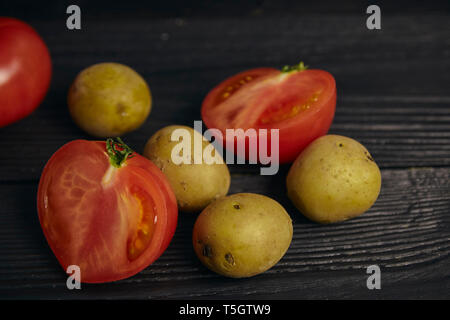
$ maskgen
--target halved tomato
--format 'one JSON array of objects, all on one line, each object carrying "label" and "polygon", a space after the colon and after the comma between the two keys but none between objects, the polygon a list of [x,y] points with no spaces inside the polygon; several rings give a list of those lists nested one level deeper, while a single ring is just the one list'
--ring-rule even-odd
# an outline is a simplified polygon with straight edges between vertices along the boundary
[{"label": "halved tomato", "polygon": [[151,161],[135,153],[120,140],[108,139],[106,143],[102,141],[75,140],[68,143],[55,152],[44,168],[39,185],[37,203],[40,223],[48,243],[64,270],[70,265],[80,266],[81,282],[92,283],[113,281],[129,277],[141,271],[157,259],[169,245],[175,231],[177,220],[177,206],[174,194],[164,175]]},{"label": "halved tomato", "polygon": [[[226,147],[226,129],[241,129],[245,130],[252,128],[259,132],[259,129],[279,129],[279,159],[280,163],[292,162],[306,146],[315,139],[327,133],[334,117],[336,101],[336,85],[333,76],[324,70],[308,69],[302,63],[293,67],[285,67],[282,71],[271,68],[259,68],[242,72],[225,80],[209,92],[202,104],[202,118],[208,128],[217,128],[223,133],[223,143]],[[270,153],[271,142],[269,132],[267,146]],[[234,145],[246,142],[237,137]],[[248,158],[248,149],[246,154]]]}]

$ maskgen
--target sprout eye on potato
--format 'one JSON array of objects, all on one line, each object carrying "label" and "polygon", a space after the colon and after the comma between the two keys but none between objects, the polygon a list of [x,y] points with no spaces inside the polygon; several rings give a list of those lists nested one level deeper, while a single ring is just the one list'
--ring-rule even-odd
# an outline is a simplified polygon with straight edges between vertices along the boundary
[{"label": "sprout eye on potato", "polygon": [[181,163],[177,164],[173,162],[172,155],[172,151],[181,141],[172,141],[172,133],[178,129],[183,129],[188,131],[190,135],[191,149],[191,155],[194,156],[194,135],[202,141],[202,150],[208,147],[212,147],[211,143],[203,139],[202,135],[192,128],[185,126],[173,125],[161,129],[154,134],[148,141],[144,150],[143,155],[155,163],[167,177],[176,196],[179,207],[181,211],[190,212],[199,212],[214,200],[226,195],[228,192],[230,184],[230,174],[227,166],[219,154],[215,155],[222,160],[221,163],[216,163],[208,164],[204,161],[198,164],[193,161],[189,164]]},{"label": "sprout eye on potato", "polygon": [[379,168],[366,148],[354,139],[337,135],[326,135],[312,142],[298,157],[293,164],[287,176],[287,189],[289,197],[297,208],[308,218],[319,223],[330,223],[342,221],[358,216],[368,210],[375,202],[379,194],[381,186],[381,176]]},{"label": "sprout eye on potato", "polygon": [[282,206],[274,200],[262,195],[247,193],[240,193],[218,199],[203,210],[198,217],[193,229],[193,244],[195,252],[202,263],[210,269],[221,275],[237,278],[248,277],[259,274],[271,268],[283,257],[290,245],[293,233],[293,228],[291,218]]}]

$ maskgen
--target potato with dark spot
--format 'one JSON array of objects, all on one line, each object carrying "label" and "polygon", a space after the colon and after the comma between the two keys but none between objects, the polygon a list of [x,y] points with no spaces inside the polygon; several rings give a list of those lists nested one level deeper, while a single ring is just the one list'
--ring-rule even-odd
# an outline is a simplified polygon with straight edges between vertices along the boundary
[{"label": "potato with dark spot", "polygon": [[346,220],[360,215],[369,209],[375,202],[379,194],[381,186],[381,173],[376,163],[366,148],[354,139],[337,135],[326,135],[314,141],[300,154],[291,167],[287,177],[287,189],[289,197],[297,208],[308,218],[319,223],[332,223]]},{"label": "potato with dark spot", "polygon": [[82,70],[75,79],[70,88],[68,96],[68,104],[71,117],[78,126],[92,136],[104,138],[119,136],[134,130],[142,125],[150,113],[152,101],[149,87],[143,78],[136,72],[128,66],[117,63],[99,63]]},{"label": "potato with dark spot", "polygon": [[[214,200],[226,195],[228,192],[230,184],[230,174],[228,168],[219,152],[214,147],[210,142],[203,138],[203,136],[192,128],[185,126],[173,125],[161,129],[154,134],[148,141],[142,154],[157,165],[167,177],[177,198],[179,209],[186,212],[199,212]],[[208,163],[202,155],[210,155],[218,159],[214,162]],[[182,158],[187,161],[179,163],[172,157]],[[179,132],[184,133],[185,137],[175,135]],[[194,148],[195,140],[200,148]],[[185,141],[187,146],[184,150],[182,147]],[[196,163],[195,154],[198,155],[197,161],[202,163]],[[187,156],[187,160],[183,158]]]},{"label": "potato with dark spot", "polygon": [[288,249],[292,240],[293,230],[291,218],[282,206],[274,200],[262,195],[247,193],[237,193],[217,200],[204,209],[197,219],[193,232],[193,245],[197,256],[205,266],[219,274],[235,278],[250,277],[261,273],[273,267],[284,255]]}]

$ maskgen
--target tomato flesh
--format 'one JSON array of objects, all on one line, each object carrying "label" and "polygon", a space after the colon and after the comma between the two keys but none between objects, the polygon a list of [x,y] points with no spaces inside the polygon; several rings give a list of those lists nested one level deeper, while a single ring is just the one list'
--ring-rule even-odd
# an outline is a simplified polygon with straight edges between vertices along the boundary
[{"label": "tomato flesh", "polygon": [[[296,157],[311,141],[327,132],[334,117],[336,98],[336,88],[334,79],[328,72],[320,70],[313,70],[295,71],[286,73],[273,69],[252,69],[225,80],[210,92],[202,103],[202,118],[208,128],[216,128],[221,130],[225,138],[226,129],[279,129],[279,161],[282,163],[294,161]],[[249,74],[259,74],[252,80],[244,83],[240,82]],[[225,96],[222,92],[226,92],[227,88],[233,88],[236,83],[241,84]],[[236,140],[236,144],[244,142]],[[270,147],[270,135],[268,145]]]},{"label": "tomato flesh", "polygon": [[81,281],[91,283],[113,281],[130,277],[145,268],[158,258],[168,246],[175,230],[177,218],[177,207],[175,197],[164,175],[155,165],[145,158],[136,154],[127,160],[124,166],[117,168],[111,165],[104,142],[95,141],[75,140],[65,145],[54,154],[45,167],[40,180],[38,194],[38,211],[41,225],[49,245],[65,271],[70,264],[80,266]]},{"label": "tomato flesh", "polygon": [[279,71],[273,68],[259,68],[237,74],[232,79],[226,80],[223,82],[218,90],[217,94],[214,95],[215,98],[213,104],[217,105],[221,103],[232,95],[246,84],[254,81],[259,78],[264,77],[272,73],[278,73]]},{"label": "tomato flesh", "polygon": [[128,257],[130,261],[132,261],[138,258],[148,246],[151,240],[153,235],[156,222],[155,219],[156,216],[152,199],[145,194],[140,188],[133,186],[131,191],[134,198],[138,205],[138,221],[136,226],[136,230],[130,235],[128,242]]}]

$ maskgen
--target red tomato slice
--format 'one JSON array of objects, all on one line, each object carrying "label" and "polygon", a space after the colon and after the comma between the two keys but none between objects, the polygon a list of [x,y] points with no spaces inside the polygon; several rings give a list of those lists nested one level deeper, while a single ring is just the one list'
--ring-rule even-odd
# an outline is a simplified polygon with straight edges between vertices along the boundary
[{"label": "red tomato slice", "polygon": [[16,19],[0,17],[0,127],[4,126],[19,120],[30,114],[42,101],[49,87],[51,75],[51,61],[48,49],[40,36],[36,33],[32,27],[25,23]]},{"label": "red tomato slice", "polygon": [[[301,63],[299,70],[293,70],[285,72],[269,68],[254,69],[242,72],[224,81],[209,92],[202,104],[202,118],[208,128],[216,128],[222,131],[225,141],[226,129],[279,129],[279,159],[280,163],[292,162],[306,146],[315,139],[327,133],[334,117],[336,100],[336,87],[334,77],[329,73],[322,70],[304,70]],[[270,153],[270,132],[268,138],[268,148]],[[236,144],[244,142],[235,140]]]},{"label": "red tomato slice", "polygon": [[80,267],[82,282],[95,283],[119,280],[129,277],[141,271],[157,259],[169,245],[175,231],[177,220],[177,206],[175,196],[163,173],[149,160],[135,153],[118,168],[110,163],[111,156],[107,151],[105,142],[97,141],[75,140],[61,147],[50,159],[44,169],[40,180],[37,201],[40,223],[48,243],[64,270],[70,265],[76,265]]}]

